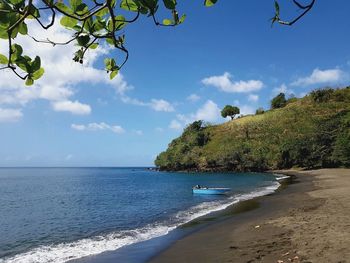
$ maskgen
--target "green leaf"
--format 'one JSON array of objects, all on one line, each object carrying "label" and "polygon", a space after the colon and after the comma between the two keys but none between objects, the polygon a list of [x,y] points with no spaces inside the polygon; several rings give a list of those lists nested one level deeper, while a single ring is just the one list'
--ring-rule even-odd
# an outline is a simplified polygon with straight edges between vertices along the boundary
[{"label": "green leaf", "polygon": [[55,3],[55,6],[59,9],[65,12],[65,13],[72,14],[74,13],[71,9],[62,2],[59,2]]},{"label": "green leaf", "polygon": [[111,80],[118,74],[118,70],[116,69],[117,70],[113,70],[110,74],[110,78]]},{"label": "green leaf", "polygon": [[83,3],[79,5],[78,5],[75,11],[76,14],[80,15],[84,15],[89,14],[89,10],[88,6],[84,3]]},{"label": "green leaf", "polygon": [[40,69],[41,65],[41,61],[40,57],[36,56],[32,63],[31,64],[31,71],[34,72]]},{"label": "green leaf", "polygon": [[8,33],[4,30],[0,28],[0,39],[8,39]]},{"label": "green leaf", "polygon": [[4,55],[0,54],[0,64],[8,64],[8,58]]},{"label": "green leaf", "polygon": [[27,25],[23,22],[19,24],[19,33],[23,35],[25,35],[29,32],[28,31]]},{"label": "green leaf", "polygon": [[105,57],[104,62],[107,68],[108,64],[109,66],[111,62],[111,59],[110,58],[106,58]]},{"label": "green leaf", "polygon": [[73,28],[74,30],[80,32],[82,28],[80,25],[75,25]]},{"label": "green leaf", "polygon": [[275,2],[275,13],[276,17],[279,17],[280,11],[279,3],[276,1]]},{"label": "green leaf", "polygon": [[65,27],[70,28],[72,28],[77,25],[78,21],[78,20],[75,19],[67,16],[63,16],[60,21],[60,24]]},{"label": "green leaf", "polygon": [[175,9],[177,4],[176,0],[163,0],[164,4],[167,9],[171,9],[171,10]]},{"label": "green leaf", "polygon": [[121,8],[128,11],[137,12],[139,8],[139,6],[132,0],[123,0],[120,5],[120,9]]},{"label": "green leaf", "polygon": [[90,33],[93,32],[94,32],[94,26],[93,28],[94,23],[92,17],[89,17],[86,21],[85,19],[84,29],[90,32]]},{"label": "green leaf", "polygon": [[114,59],[108,58],[107,58],[104,60],[106,68],[108,71],[112,71],[118,68],[116,68],[116,63]]},{"label": "green leaf", "polygon": [[108,14],[109,12],[108,8],[106,7],[96,13],[95,15],[98,17],[102,17]]},{"label": "green leaf", "polygon": [[89,48],[92,49],[96,49],[97,48],[99,44],[98,43],[94,43],[90,45]]},{"label": "green leaf", "polygon": [[19,67],[24,71],[29,73],[33,72],[31,70],[31,67],[29,63],[30,62],[30,58],[28,61],[28,58],[24,57],[20,56],[22,57],[18,57],[15,61],[15,64]]},{"label": "green leaf", "polygon": [[69,0],[70,5],[73,11],[76,12],[77,8],[81,3],[82,5],[82,0]]},{"label": "green leaf", "polygon": [[11,38],[14,39],[17,37],[19,31],[19,27],[18,26],[14,28],[11,34]]},{"label": "green leaf", "polygon": [[114,46],[114,42],[113,38],[107,38],[105,39],[107,43]]},{"label": "green leaf", "polygon": [[40,68],[39,70],[35,71],[32,75],[33,80],[37,80],[37,79],[41,78],[45,71],[44,68]]},{"label": "green leaf", "polygon": [[157,6],[158,0],[144,0],[141,2],[146,2],[146,6],[149,7],[147,8],[153,11],[155,11],[155,10]]},{"label": "green leaf", "polygon": [[214,5],[215,3],[216,5],[217,0],[205,0],[204,3],[205,6],[209,7]]},{"label": "green leaf", "polygon": [[183,23],[185,21],[186,17],[186,16],[184,13],[179,20],[179,24]]},{"label": "green leaf", "polygon": [[171,20],[169,19],[164,19],[163,22],[164,25],[171,25],[175,23]]},{"label": "green leaf", "polygon": [[112,19],[109,20],[107,24],[107,27],[110,32],[122,30],[120,29],[124,28],[127,23],[125,22],[123,21],[125,21],[125,17],[121,15],[119,15],[114,18],[115,23],[115,27],[114,29],[116,30],[113,30],[113,24]]},{"label": "green leaf", "polygon": [[116,25],[116,30],[120,30],[125,27],[127,23],[125,21],[125,17],[121,15],[119,15],[115,17]]},{"label": "green leaf", "polygon": [[11,55],[11,59],[12,61],[15,60],[22,55],[23,51],[22,47],[21,46],[17,44],[13,44],[11,47],[12,54]]},{"label": "green leaf", "polygon": [[93,24],[93,28],[95,32],[97,32],[103,29],[105,29],[106,25],[106,22],[104,20],[100,20],[96,19]]},{"label": "green leaf", "polygon": [[15,6],[15,7],[19,8],[24,6],[25,0],[10,0],[7,2],[9,2]]},{"label": "green leaf", "polygon": [[89,35],[81,35],[83,36],[79,36],[77,39],[78,44],[81,46],[82,46],[86,47],[90,40],[90,39]]},{"label": "green leaf", "polygon": [[25,84],[25,85],[30,86],[34,84],[34,80],[29,76],[28,76],[26,81]]},{"label": "green leaf", "polygon": [[35,6],[31,5],[30,6],[26,6],[24,9],[25,13],[29,8],[29,13],[30,15],[25,18],[29,19],[33,19],[35,18],[33,17],[40,18],[40,13],[39,11]]}]

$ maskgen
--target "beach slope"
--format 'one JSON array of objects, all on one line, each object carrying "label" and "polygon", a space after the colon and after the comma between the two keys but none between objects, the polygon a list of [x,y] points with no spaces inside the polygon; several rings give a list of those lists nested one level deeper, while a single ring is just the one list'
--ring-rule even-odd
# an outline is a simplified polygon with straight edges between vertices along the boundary
[{"label": "beach slope", "polygon": [[254,201],[260,204],[259,208],[233,216],[229,219],[209,226],[180,240],[156,257],[150,261],[154,263],[163,262],[293,262],[350,262],[350,169],[323,169],[308,171],[278,171],[278,172],[295,176],[295,182],[282,191],[270,196],[259,198]]}]

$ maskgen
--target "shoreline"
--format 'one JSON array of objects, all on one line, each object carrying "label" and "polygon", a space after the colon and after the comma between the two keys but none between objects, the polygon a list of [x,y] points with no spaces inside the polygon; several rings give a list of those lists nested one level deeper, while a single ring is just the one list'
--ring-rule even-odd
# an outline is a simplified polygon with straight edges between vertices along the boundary
[{"label": "shoreline", "polygon": [[[73,263],[96,263],[125,262],[146,262],[160,253],[169,247],[177,241],[202,229],[210,225],[220,222],[238,214],[254,209],[259,205],[253,200],[268,195],[272,195],[286,184],[284,179],[281,181],[277,180],[272,184],[258,188],[251,192],[236,197],[226,204],[222,204],[223,208],[217,207],[182,224],[173,229],[167,234],[145,240],[121,247],[115,250],[110,250],[97,254],[68,261]],[[276,179],[284,175],[274,175]],[[268,174],[273,176],[274,172],[269,171]]]},{"label": "shoreline", "polygon": [[153,263],[190,262],[339,262],[349,262],[350,254],[350,224],[348,220],[350,213],[350,169],[322,169],[306,171],[280,170],[271,172],[295,177],[294,182],[282,191],[278,191],[271,195],[260,197],[252,199],[258,203],[258,207],[249,211],[237,214],[221,222],[214,223],[177,241],[157,255],[148,261]]}]

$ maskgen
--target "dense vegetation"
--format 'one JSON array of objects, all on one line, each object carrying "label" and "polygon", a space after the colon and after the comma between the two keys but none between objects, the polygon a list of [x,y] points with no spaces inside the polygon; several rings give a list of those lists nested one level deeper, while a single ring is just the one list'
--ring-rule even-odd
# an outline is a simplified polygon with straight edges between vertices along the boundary
[{"label": "dense vegetation", "polygon": [[294,98],[290,99],[283,108],[272,109],[268,111],[259,111],[257,115],[242,117],[220,125],[210,126],[204,126],[202,121],[197,121],[188,126],[180,137],[170,143],[168,149],[156,158],[155,163],[161,170],[187,170],[210,171],[214,170],[231,171],[261,171],[269,169],[276,169],[296,167],[310,168],[350,166],[350,87],[342,89],[327,89],[317,90],[300,99]]}]

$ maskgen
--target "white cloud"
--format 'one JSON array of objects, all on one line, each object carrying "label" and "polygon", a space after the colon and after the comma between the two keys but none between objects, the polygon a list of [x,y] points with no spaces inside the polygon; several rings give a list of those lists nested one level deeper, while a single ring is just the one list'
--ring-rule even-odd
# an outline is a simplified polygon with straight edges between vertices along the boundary
[{"label": "white cloud", "polygon": [[199,96],[196,94],[193,94],[189,95],[186,99],[192,102],[196,102],[196,101],[200,100],[200,96]]},{"label": "white cloud", "polygon": [[117,125],[110,125],[104,122],[100,122],[102,123],[90,123],[86,125],[78,124],[73,124],[72,123],[71,128],[79,131],[97,131],[108,130],[118,134],[124,133],[125,131],[121,126]]},{"label": "white cloud", "polygon": [[199,109],[198,109],[195,115],[195,119],[198,120],[202,120],[210,122],[213,122],[220,118],[220,110],[217,105],[217,104],[210,100],[209,100]]},{"label": "white cloud", "polygon": [[[40,99],[48,100],[52,103],[53,109],[59,108],[71,100],[71,107],[75,106],[79,108],[69,112],[75,113],[80,112],[86,113],[91,111],[91,107],[85,103],[77,101],[73,102],[72,98],[76,92],[75,86],[86,83],[98,85],[103,84],[114,88],[118,94],[123,94],[127,91],[133,89],[124,79],[122,74],[118,74],[113,80],[109,80],[109,76],[105,71],[94,68],[95,62],[103,55],[107,54],[109,50],[104,47],[100,47],[93,51],[88,51],[83,65],[74,62],[72,58],[77,48],[73,43],[63,46],[56,45],[55,48],[48,44],[38,44],[28,37],[20,36],[15,41],[24,48],[24,54],[33,57],[37,55],[41,57],[43,67],[45,68],[45,73],[43,77],[35,82],[33,86],[26,87],[23,81],[16,77],[12,72],[5,70],[0,70],[0,104],[15,105],[25,106],[28,102]],[[38,39],[44,40],[48,38],[58,42],[64,42],[72,37],[72,32],[66,30],[57,22],[54,26],[47,30],[42,30],[35,20],[28,22],[29,33]],[[0,40],[0,53],[5,54],[8,52],[4,40]],[[55,20],[59,21],[60,17]]]},{"label": "white cloud", "polygon": [[[72,57],[77,48],[73,43],[69,45],[62,46],[56,45],[53,49],[52,45],[44,44],[39,44],[27,37],[20,36],[16,41],[24,47],[24,53],[32,57],[37,55],[41,57],[42,63],[45,69],[45,73],[43,77],[37,81],[33,86],[25,87],[24,82],[7,70],[0,71],[0,105],[19,105],[22,109],[29,102],[41,99],[48,100],[51,104],[53,110],[58,111],[66,111],[75,114],[88,114],[92,111],[91,106],[74,98],[76,94],[78,86],[82,84],[103,85],[108,86],[114,89],[124,103],[140,106],[148,107],[156,111],[171,112],[175,111],[174,105],[166,100],[154,98],[149,101],[143,101],[127,96],[127,92],[134,89],[133,85],[128,84],[120,72],[113,80],[110,80],[108,74],[103,70],[96,69],[94,65],[101,56],[108,54],[110,48],[104,47],[99,47],[95,50],[87,52],[83,65],[73,62]],[[48,30],[42,30],[38,24],[34,21],[28,21],[29,33],[38,39],[44,40],[48,38],[56,42],[64,42],[71,38],[71,33],[59,25],[59,22]],[[0,53],[7,54],[6,46],[0,39]],[[56,19],[59,21],[60,17]]]},{"label": "white cloud", "polygon": [[115,126],[111,126],[107,129],[109,129],[113,132],[119,134],[124,133],[125,131],[122,127],[118,125],[113,125]]},{"label": "white cloud", "polygon": [[133,132],[137,135],[142,136],[143,135],[143,131],[141,130],[134,130]]},{"label": "white cloud", "polygon": [[151,99],[151,101],[149,102],[145,102],[135,98],[132,98],[126,95],[123,95],[121,98],[122,102],[133,105],[139,106],[143,106],[148,107],[156,111],[163,112],[174,112],[175,110],[173,104],[163,99]]},{"label": "white cloud", "polygon": [[72,124],[71,127],[73,129],[77,130],[82,131],[86,129],[85,125],[76,124]]},{"label": "white cloud", "polygon": [[317,68],[315,69],[314,69],[311,75],[307,77],[297,79],[297,80],[290,85],[295,86],[305,86],[317,84],[335,84],[340,82],[344,80],[345,76],[345,74],[342,70],[338,69],[335,69],[321,70]]},{"label": "white cloud", "polygon": [[175,110],[172,104],[171,105],[168,101],[161,99],[152,99],[150,105],[150,107],[156,111],[173,112]]},{"label": "white cloud", "polygon": [[160,127],[157,127],[156,126],[155,131],[159,132],[163,132],[164,130],[164,129]]},{"label": "white cloud", "polygon": [[213,86],[224,92],[235,93],[241,93],[257,91],[261,89],[264,85],[262,81],[258,80],[238,81],[232,81],[231,79],[232,77],[230,73],[226,72],[223,75],[219,76],[213,76],[206,78],[202,79],[202,83],[207,86]]},{"label": "white cloud", "polygon": [[172,120],[169,126],[169,128],[178,130],[183,128],[185,126],[197,120],[201,120],[209,122],[216,122],[220,117],[220,110],[216,103],[211,100],[209,100],[199,108],[195,113],[185,114],[177,114],[177,118],[176,120]]},{"label": "white cloud", "polygon": [[283,93],[287,95],[291,95],[295,93],[294,92],[293,90],[288,88],[286,84],[283,83],[282,85],[278,87],[273,89],[272,92],[272,94],[273,96],[279,94],[279,93]]},{"label": "white cloud", "polygon": [[249,105],[242,105],[238,108],[240,108],[240,114],[245,115],[254,114],[255,112],[255,108]]},{"label": "white cloud", "polygon": [[21,109],[14,109],[4,108],[0,108],[0,123],[3,122],[15,122],[19,121],[22,117],[23,115]]},{"label": "white cloud", "polygon": [[169,128],[172,129],[176,130],[180,130],[184,127],[183,126],[180,122],[176,120],[172,120],[169,125]]},{"label": "white cloud", "polygon": [[259,100],[259,96],[254,94],[250,94],[248,97],[248,101],[255,102],[257,102]]},{"label": "white cloud", "polygon": [[69,112],[73,114],[80,115],[87,115],[91,113],[91,108],[89,105],[80,103],[81,102],[76,101],[72,102],[74,101],[65,100],[67,101],[60,101],[54,102],[53,101],[52,106],[55,111],[62,112]]}]

